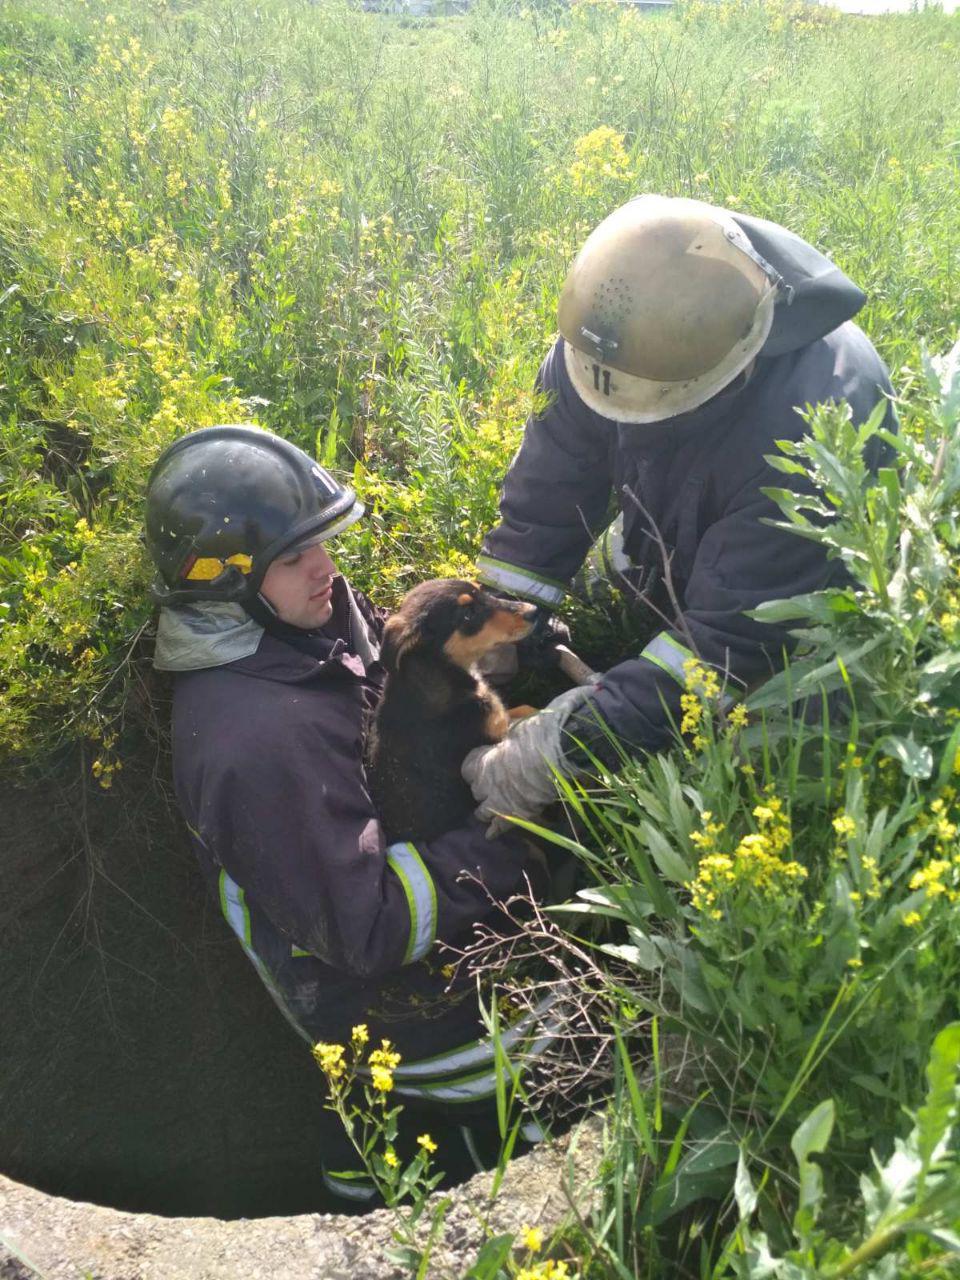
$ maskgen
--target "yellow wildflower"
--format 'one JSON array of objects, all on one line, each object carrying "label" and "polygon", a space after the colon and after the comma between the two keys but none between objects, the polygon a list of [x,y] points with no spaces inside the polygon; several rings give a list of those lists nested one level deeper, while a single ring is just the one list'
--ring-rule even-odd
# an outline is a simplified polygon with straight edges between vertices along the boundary
[{"label": "yellow wildflower", "polygon": [[336,1044],[318,1042],[313,1046],[312,1053],[315,1060],[326,1076],[332,1081],[340,1080],[346,1071],[346,1064],[344,1060],[344,1046]]},{"label": "yellow wildflower", "polygon": [[838,835],[842,837],[846,837],[854,835],[856,831],[856,822],[849,814],[841,813],[834,818],[832,824],[833,828]]},{"label": "yellow wildflower", "polygon": [[950,862],[940,859],[932,859],[927,865],[916,872],[908,883],[911,890],[924,889],[929,899],[947,893],[951,898],[955,896],[943,882],[942,876],[950,870]]},{"label": "yellow wildflower", "polygon": [[368,1028],[366,1024],[358,1024],[352,1028],[351,1040],[354,1045],[359,1046],[363,1046],[368,1042],[369,1036]]},{"label": "yellow wildflower", "polygon": [[393,1088],[394,1084],[392,1071],[386,1068],[378,1066],[371,1067],[371,1083],[374,1090],[383,1094],[390,1092]]},{"label": "yellow wildflower", "polygon": [[388,1149],[384,1156],[384,1162],[389,1168],[394,1169],[399,1167],[399,1160],[396,1154],[392,1149]]},{"label": "yellow wildflower", "polygon": [[748,714],[744,703],[737,703],[729,712],[727,716],[728,725],[733,729],[737,730],[745,728],[748,723]]},{"label": "yellow wildflower", "polygon": [[378,1067],[391,1072],[400,1064],[401,1058],[400,1054],[392,1050],[391,1043],[388,1039],[382,1039],[380,1048],[372,1051],[367,1060],[372,1069]]},{"label": "yellow wildflower", "polygon": [[517,1274],[516,1280],[571,1280],[567,1264],[562,1261],[546,1260],[527,1268],[522,1268]]},{"label": "yellow wildflower", "polygon": [[920,924],[922,918],[919,912],[914,910],[904,914],[902,921],[903,925],[909,927],[913,927]]},{"label": "yellow wildflower", "polygon": [[532,1227],[526,1226],[521,1229],[521,1236],[523,1247],[529,1251],[535,1253],[541,1251],[543,1244],[543,1234],[542,1229],[538,1226]]},{"label": "yellow wildflower", "polygon": [[680,729],[682,734],[694,733],[699,726],[703,711],[702,705],[699,698],[694,694],[685,692],[681,697],[681,709],[683,713]]},{"label": "yellow wildflower", "polygon": [[437,1150],[437,1145],[432,1139],[429,1134],[424,1133],[418,1136],[417,1141],[418,1145],[428,1154],[434,1154]]},{"label": "yellow wildflower", "polygon": [[763,802],[755,807],[752,815],[757,819],[759,830],[743,834],[731,856],[718,850],[716,838],[724,832],[723,824],[706,823],[703,831],[691,834],[691,841],[703,851],[696,878],[689,886],[692,905],[716,920],[722,915],[717,906],[718,896],[732,886],[749,886],[769,898],[777,896],[787,884],[807,878],[807,869],[797,862],[780,857],[793,840],[789,817],[782,813],[782,800],[768,792]]},{"label": "yellow wildflower", "polygon": [[[629,178],[630,160],[624,146],[624,136],[609,126],[603,125],[576,140],[574,147],[576,160],[570,167],[569,172],[574,188],[586,194],[596,194],[607,180],[623,181]],[[586,79],[585,84],[590,84],[590,78]]]}]

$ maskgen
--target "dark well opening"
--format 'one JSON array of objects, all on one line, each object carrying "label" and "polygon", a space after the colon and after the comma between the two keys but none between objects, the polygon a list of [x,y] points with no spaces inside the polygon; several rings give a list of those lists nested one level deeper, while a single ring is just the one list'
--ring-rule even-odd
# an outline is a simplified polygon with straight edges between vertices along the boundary
[{"label": "dark well opening", "polygon": [[208,898],[168,792],[166,761],[145,743],[104,793],[90,774],[90,757],[75,754],[42,777],[1,780],[0,883],[0,990],[3,994],[0,1039],[0,1169],[9,1176],[50,1193],[127,1210],[182,1216],[253,1217],[315,1211],[342,1212],[321,1185],[321,1151],[333,1118],[322,1110],[321,1079],[306,1047],[286,1025]]}]

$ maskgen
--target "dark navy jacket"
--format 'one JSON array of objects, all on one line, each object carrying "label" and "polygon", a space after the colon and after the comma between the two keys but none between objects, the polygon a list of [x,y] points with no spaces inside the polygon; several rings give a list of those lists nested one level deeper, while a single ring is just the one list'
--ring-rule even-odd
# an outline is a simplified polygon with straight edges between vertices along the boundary
[{"label": "dark navy jacket", "polygon": [[[177,795],[205,875],[231,927],[282,1010],[307,1039],[344,1042],[355,1024],[367,1023],[373,1044],[386,1035],[405,1057],[396,1075],[397,1091],[455,1101],[476,1099],[490,1053],[472,1044],[482,1032],[472,979],[452,986],[436,942],[464,943],[476,922],[496,914],[490,900],[523,890],[526,871],[537,885],[540,874],[525,844],[514,837],[489,840],[476,822],[426,843],[387,846],[367,789],[362,755],[368,718],[380,695],[383,673],[378,661],[363,664],[351,637],[344,579],[335,580],[335,619],[322,633],[288,642],[265,633],[255,653],[224,666],[181,672],[176,677],[173,716],[174,777]],[[354,592],[369,633],[378,641],[383,617]],[[418,1075],[414,1060],[441,1055]],[[465,871],[482,878],[482,885],[462,876]]]},{"label": "dark navy jacket", "polygon": [[[887,371],[867,337],[850,321],[865,297],[825,256],[776,225],[736,215],[754,244],[792,288],[792,302],[778,304],[773,327],[751,373],[697,409],[657,424],[620,424],[591,411],[578,396],[566,371],[561,338],[546,358],[537,381],[548,407],[527,422],[522,444],[503,485],[500,523],[486,538],[478,565],[483,581],[556,608],[594,540],[611,518],[611,499],[622,514],[625,551],[632,566],[627,578],[659,612],[661,628],[640,655],[630,655],[604,674],[583,712],[569,722],[568,733],[604,754],[598,717],[622,740],[639,749],[656,750],[670,743],[677,722],[686,661],[695,655],[727,675],[734,690],[751,687],[782,665],[787,629],[753,622],[745,613],[765,601],[817,590],[828,584],[832,570],[819,544],[763,523],[781,514],[763,487],[782,487],[786,478],[766,463],[780,439],[799,440],[807,430],[799,411],[817,403],[847,401],[855,422],[863,422],[890,387]],[[650,532],[651,522],[660,532],[668,557],[679,617],[664,583],[663,552]],[[891,404],[885,426],[897,428]]]}]

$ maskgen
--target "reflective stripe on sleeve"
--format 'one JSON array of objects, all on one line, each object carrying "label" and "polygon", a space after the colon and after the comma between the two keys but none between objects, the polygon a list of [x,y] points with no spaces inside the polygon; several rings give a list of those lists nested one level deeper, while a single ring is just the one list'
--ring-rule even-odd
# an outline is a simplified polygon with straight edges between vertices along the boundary
[{"label": "reflective stripe on sleeve", "polygon": [[299,1023],[291,1011],[282,992],[265,964],[252,947],[250,913],[246,904],[244,890],[221,867],[219,878],[219,896],[222,912],[225,919],[238,938],[247,956],[277,1007],[297,1034],[309,1043],[313,1043],[312,1037]]},{"label": "reflective stripe on sleeve", "polygon": [[661,632],[650,641],[640,655],[669,674],[683,687],[686,683],[685,663],[696,660],[696,655],[667,632]]},{"label": "reflective stripe on sleeve", "polygon": [[416,848],[410,842],[399,842],[388,847],[386,854],[389,866],[398,877],[404,889],[410,915],[410,936],[402,964],[406,964],[422,959],[434,944],[437,926],[437,901],[434,883]]},{"label": "reflective stripe on sleeve", "polygon": [[502,589],[531,600],[556,606],[562,603],[566,593],[565,584],[541,576],[529,570],[481,554],[476,561],[478,579],[485,584]]}]

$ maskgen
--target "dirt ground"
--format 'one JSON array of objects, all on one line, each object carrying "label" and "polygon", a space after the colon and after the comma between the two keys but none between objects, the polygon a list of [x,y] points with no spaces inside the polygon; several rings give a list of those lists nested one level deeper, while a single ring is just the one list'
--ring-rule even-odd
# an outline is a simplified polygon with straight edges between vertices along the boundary
[{"label": "dirt ground", "polygon": [[304,1045],[284,1023],[207,896],[170,798],[167,763],[157,746],[145,740],[135,747],[109,793],[100,790],[79,752],[66,756],[40,777],[0,779],[3,820],[0,836],[0,988],[4,997],[0,1039],[0,1169],[10,1177],[59,1195],[135,1211],[233,1218],[330,1210],[321,1186],[319,1154],[325,1127],[334,1121],[322,1109],[318,1073]]}]

